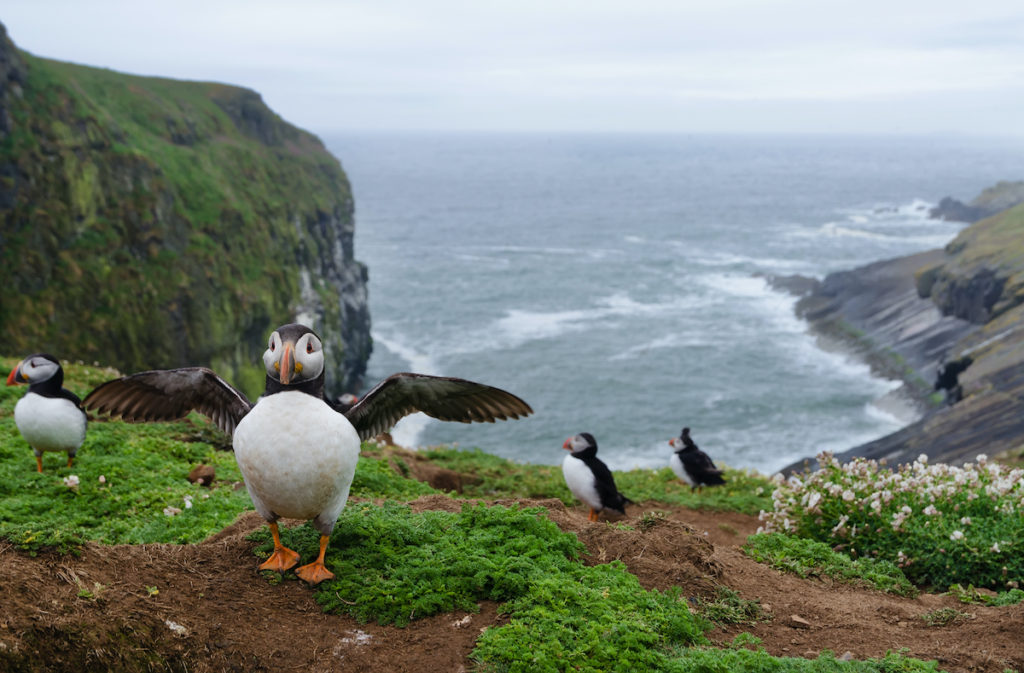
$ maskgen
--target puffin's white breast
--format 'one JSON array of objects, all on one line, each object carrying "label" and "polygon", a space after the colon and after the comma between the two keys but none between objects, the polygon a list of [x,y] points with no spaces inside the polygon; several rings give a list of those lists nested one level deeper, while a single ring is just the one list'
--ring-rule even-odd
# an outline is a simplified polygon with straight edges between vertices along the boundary
[{"label": "puffin's white breast", "polygon": [[16,425],[19,431],[32,448],[41,451],[75,451],[83,443],[86,433],[86,416],[72,401],[65,398],[52,398],[29,392],[21,398],[15,406],[14,415]]},{"label": "puffin's white breast", "polygon": [[570,454],[565,457],[562,467],[564,478],[571,492],[580,500],[595,510],[603,509],[596,487],[594,474],[583,461]]},{"label": "puffin's white breast", "polygon": [[310,519],[325,511],[336,509],[335,518],[345,504],[358,460],[360,442],[357,432],[346,418],[332,409],[322,400],[301,392],[287,391],[261,398],[239,424],[233,437],[236,459],[257,509],[261,511],[261,504],[277,515],[289,518]]},{"label": "puffin's white breast", "polygon": [[673,452],[670,458],[670,466],[674,473],[683,481],[692,487],[696,485],[694,481],[686,471],[679,455],[680,454]]}]

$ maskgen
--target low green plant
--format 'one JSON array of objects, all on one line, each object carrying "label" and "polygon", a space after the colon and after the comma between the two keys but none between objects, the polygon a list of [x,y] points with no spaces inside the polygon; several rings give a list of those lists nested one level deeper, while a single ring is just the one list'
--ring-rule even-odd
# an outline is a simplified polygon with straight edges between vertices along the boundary
[{"label": "low green plant", "polygon": [[401,472],[401,464],[394,466],[386,459],[377,459],[361,455],[355,474],[350,492],[352,496],[367,498],[385,498],[405,501],[414,499],[422,495],[442,493],[427,484],[414,479]]},{"label": "low green plant", "polygon": [[716,590],[716,597],[712,599],[698,597],[695,602],[698,610],[701,614],[715,624],[752,624],[762,621],[767,621],[772,618],[761,608],[759,601],[744,599],[735,591],[725,586],[719,585]]},{"label": "low green plant", "polygon": [[[49,546],[65,553],[88,540],[105,543],[198,542],[230,524],[240,512],[252,508],[246,491],[232,486],[242,480],[232,453],[219,451],[207,444],[176,439],[191,430],[189,423],[130,425],[120,422],[90,423],[87,436],[71,469],[64,465],[65,455],[44,454],[44,473],[37,473],[31,450],[18,433],[9,416],[0,416],[0,536],[32,552]],[[189,471],[197,463],[213,465],[219,478],[210,489],[193,484],[185,478]]]},{"label": "low green plant", "polygon": [[949,587],[948,593],[959,599],[962,603],[971,604],[977,604],[1000,607],[1024,602],[1024,590],[1014,588],[1007,591],[995,593],[991,595],[979,591],[973,585],[969,585],[965,588],[958,584],[954,584]]},{"label": "low green plant", "polygon": [[679,673],[940,673],[937,662],[931,661],[927,662],[909,658],[902,653],[889,652],[881,659],[842,661],[837,659],[833,653],[824,651],[815,659],[808,659],[772,656],[762,648],[755,650],[736,648],[725,650],[695,648],[682,653],[673,663],[677,665],[673,670]]},{"label": "low green plant", "polygon": [[744,550],[752,558],[780,570],[793,573],[801,577],[827,577],[837,581],[868,586],[887,593],[905,596],[916,596],[917,591],[897,566],[890,562],[871,558],[852,559],[844,554],[836,552],[824,543],[777,533],[761,533],[748,537]]},{"label": "low green plant", "polygon": [[956,583],[999,589],[1024,580],[1024,555],[1019,547],[1024,536],[1024,469],[1013,469],[987,461],[985,455],[978,456],[977,462],[958,467],[943,464],[929,465],[925,456],[894,471],[862,458],[842,465],[830,454],[819,455],[820,470],[794,477],[773,492],[774,508],[765,514],[765,530],[792,534],[824,542],[856,557],[872,556],[899,564],[907,578],[918,586],[944,589]]},{"label": "low green plant", "polygon": [[[578,559],[584,549],[575,536],[563,532],[538,508],[524,509],[464,504],[460,512],[427,511],[414,514],[408,506],[389,502],[381,506],[366,503],[350,505],[337,521],[326,560],[337,578],[323,582],[315,591],[316,600],[328,611],[352,615],[358,619],[403,625],[413,619],[458,609],[475,612],[481,599],[503,601],[509,624],[485,631],[472,655],[482,670],[523,671],[557,671],[672,670],[666,655],[667,647],[705,642],[702,634],[710,625],[704,618],[692,613],[678,590],[663,592],[644,590],[621,562],[587,566]],[[282,531],[283,542],[306,557],[315,554],[318,534],[308,525]],[[252,538],[263,541],[256,552],[267,555],[272,547],[268,533],[259,530]]]},{"label": "low green plant", "polygon": [[944,607],[922,614],[921,618],[928,626],[935,627],[941,627],[971,619],[974,617],[972,614],[960,611],[950,607]]}]

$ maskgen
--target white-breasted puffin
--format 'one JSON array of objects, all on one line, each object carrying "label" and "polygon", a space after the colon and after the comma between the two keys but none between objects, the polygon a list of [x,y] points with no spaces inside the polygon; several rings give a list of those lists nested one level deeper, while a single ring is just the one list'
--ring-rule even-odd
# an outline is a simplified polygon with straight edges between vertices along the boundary
[{"label": "white-breasted puffin", "polygon": [[463,379],[404,373],[394,374],[377,385],[346,413],[339,413],[324,398],[324,356],[320,338],[308,326],[289,323],[272,332],[263,358],[266,371],[266,389],[255,404],[209,369],[200,367],[143,372],[104,383],[87,395],[83,405],[87,410],[132,422],[175,420],[194,410],[207,416],[221,429],[232,436],[236,459],[256,510],[267,520],[274,540],[274,553],[258,568],[283,572],[297,564],[299,555],[281,544],[277,523],[280,517],[310,520],[321,535],[318,560],[295,570],[298,576],[313,585],[334,576],[323,563],[330,534],[346,502],[359,455],[360,442],[390,429],[403,416],[419,411],[441,420],[465,422],[513,419],[532,414],[532,409],[521,399],[505,391]]},{"label": "white-breasted puffin", "polygon": [[689,427],[684,427],[679,437],[672,438],[669,443],[675,451],[670,458],[670,466],[677,476],[691,487],[691,491],[705,485],[720,485],[726,483],[722,476],[723,470],[717,468],[708,455],[698,448],[690,436],[690,431]]},{"label": "white-breasted puffin", "polygon": [[30,384],[27,393],[17,402],[14,412],[15,423],[20,433],[34,451],[38,472],[42,474],[42,454],[46,451],[59,451],[68,453],[67,467],[71,467],[77,451],[84,441],[86,434],[87,417],[81,405],[82,401],[72,392],[62,387],[64,375],[62,367],[54,356],[44,353],[27,356],[10,373],[6,382],[8,386],[24,383]]},{"label": "white-breasted puffin", "polygon": [[633,502],[618,491],[611,472],[602,460],[597,457],[597,443],[592,434],[584,432],[569,438],[563,443],[563,449],[570,451],[563,461],[562,468],[566,483],[572,493],[590,508],[588,521],[597,521],[599,513],[606,508],[625,515],[625,504]]}]

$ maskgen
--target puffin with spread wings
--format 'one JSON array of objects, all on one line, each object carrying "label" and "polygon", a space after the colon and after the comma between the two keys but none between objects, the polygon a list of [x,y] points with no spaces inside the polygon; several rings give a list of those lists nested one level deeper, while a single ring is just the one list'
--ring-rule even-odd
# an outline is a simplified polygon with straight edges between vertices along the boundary
[{"label": "puffin with spread wings", "polygon": [[301,324],[286,324],[274,330],[263,355],[267,381],[263,395],[254,403],[208,368],[198,367],[143,372],[106,382],[87,395],[82,406],[95,413],[134,422],[175,420],[194,410],[206,416],[232,438],[237,462],[256,510],[267,520],[274,540],[274,553],[258,568],[283,572],[297,564],[299,555],[281,544],[277,523],[280,517],[310,520],[321,535],[319,556],[315,561],[296,569],[296,575],[313,585],[334,576],[323,563],[332,528],[346,503],[359,455],[360,442],[387,431],[404,416],[419,411],[444,421],[479,422],[521,418],[532,413],[530,406],[511,393],[469,380],[407,373],[394,374],[377,385],[343,414],[324,400],[324,357],[321,340],[313,330]]}]

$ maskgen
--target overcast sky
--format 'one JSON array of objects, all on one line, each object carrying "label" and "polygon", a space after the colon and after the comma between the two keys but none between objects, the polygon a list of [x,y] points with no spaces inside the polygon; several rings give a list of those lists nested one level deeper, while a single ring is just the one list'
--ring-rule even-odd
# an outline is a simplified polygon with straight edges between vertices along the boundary
[{"label": "overcast sky", "polygon": [[289,121],[319,133],[341,130],[446,130],[935,133],[1024,134],[1024,1],[812,0],[510,0],[501,2],[441,0],[285,0],[148,2],[144,0],[4,0],[0,17],[17,46],[34,54],[132,73],[233,83],[258,90],[271,107]]}]

